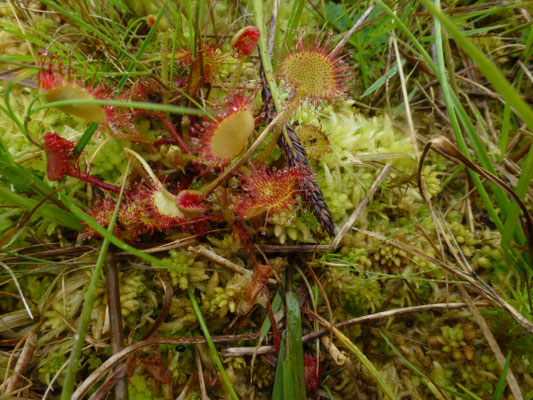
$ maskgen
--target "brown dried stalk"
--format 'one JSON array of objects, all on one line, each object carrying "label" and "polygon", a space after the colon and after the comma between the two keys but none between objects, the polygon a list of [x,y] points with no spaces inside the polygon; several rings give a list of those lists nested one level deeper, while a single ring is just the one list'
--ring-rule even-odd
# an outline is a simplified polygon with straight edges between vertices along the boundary
[{"label": "brown dried stalk", "polygon": [[[204,336],[193,336],[191,337],[159,338],[140,341],[132,345],[125,348],[120,352],[112,356],[108,359],[87,377],[78,387],[72,396],[70,400],[81,400],[94,384],[98,382],[105,373],[131,355],[147,346],[166,344],[172,345],[206,343]],[[243,340],[257,340],[257,334],[245,334],[241,335],[211,336],[214,343],[228,342],[235,342]]]},{"label": "brown dried stalk", "polygon": [[[334,325],[338,329],[344,329],[356,325],[401,315],[425,311],[436,310],[445,310],[468,307],[467,303],[462,302],[460,303],[438,303],[415,306],[392,310],[385,311],[351,319]],[[232,347],[221,350],[222,356],[226,357],[249,356],[256,354],[260,355],[275,352],[275,346],[262,346],[258,348],[254,347]],[[330,331],[326,329],[322,329],[304,336],[301,340],[304,344],[322,337],[326,336]],[[489,306],[488,302],[475,302],[475,306]]]},{"label": "brown dried stalk", "polygon": [[[112,353],[115,354],[121,351],[124,347],[122,319],[119,286],[119,272],[114,257],[114,249],[110,247],[104,264],[106,280],[106,284],[110,322],[111,345]],[[115,389],[115,400],[121,400],[128,397],[127,384],[127,379],[123,376],[121,379],[117,379]],[[122,365],[116,368],[120,370]]]}]

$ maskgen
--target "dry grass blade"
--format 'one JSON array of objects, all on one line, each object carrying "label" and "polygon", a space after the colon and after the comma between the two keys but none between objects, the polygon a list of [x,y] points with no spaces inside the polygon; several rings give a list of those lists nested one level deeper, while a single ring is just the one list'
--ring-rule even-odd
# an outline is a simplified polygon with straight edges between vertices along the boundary
[{"label": "dry grass blade", "polygon": [[[337,329],[345,329],[352,326],[394,317],[413,313],[436,310],[448,310],[468,307],[467,303],[462,302],[460,303],[439,303],[408,307],[380,312],[352,319],[338,323],[334,325]],[[258,348],[254,347],[230,347],[223,350],[221,354],[225,357],[230,357],[251,356],[257,350],[257,354],[266,354],[275,352],[275,346],[262,346]],[[304,336],[301,340],[304,344],[325,336],[331,332],[329,329],[322,329]],[[475,305],[479,307],[489,306],[489,303],[483,302],[476,302]]]},{"label": "dry grass blade", "polygon": [[12,375],[8,379],[6,383],[5,390],[3,394],[8,395],[13,393],[16,391],[20,381],[33,358],[34,358],[34,354],[37,344],[37,336],[34,332],[30,332],[26,338],[25,342],[18,359],[14,370]]},{"label": "dry grass blade", "polygon": [[6,264],[5,263],[0,261],[0,266],[6,270],[13,280],[14,283],[19,293],[25,309],[29,317],[33,320],[34,318],[33,314],[28,304],[17,278],[10,267]]},{"label": "dry grass blade", "polygon": [[[71,397],[72,400],[81,400],[86,394],[101,378],[105,373],[116,366],[126,358],[146,347],[151,346],[165,344],[174,345],[187,344],[206,343],[204,336],[193,336],[191,337],[169,338],[162,338],[143,340],[125,348],[120,352],[110,357],[87,377],[78,387]],[[257,334],[244,334],[243,335],[211,336],[214,343],[228,342],[235,342],[243,340],[257,340]]]},{"label": "dry grass blade", "polygon": [[488,299],[496,303],[529,332],[533,334],[533,324],[511,305],[506,301],[491,287],[481,280],[478,276],[457,268],[451,266],[439,260],[429,256],[422,252],[410,246],[376,233],[363,229],[353,228],[370,236],[386,242],[388,244],[420,257],[425,260],[435,265],[437,265],[454,274],[474,286]]},{"label": "dry grass blade", "polygon": [[[480,175],[489,180],[503,189],[515,200],[521,209],[526,223],[525,230],[528,248],[530,265],[533,266],[533,217],[524,203],[509,185],[500,178],[468,159],[465,155],[461,153],[459,149],[443,136],[438,136],[427,143],[425,147],[419,163],[418,176],[419,189],[424,197],[425,195],[422,189],[422,177],[421,172],[425,157],[431,148],[445,157],[453,161],[462,163]],[[528,294],[530,312],[533,316],[533,306],[531,296],[531,289],[528,281],[526,278],[526,287]]]},{"label": "dry grass blade", "polygon": [[[465,300],[474,316],[474,318],[484,335],[502,370],[504,369],[505,363],[505,357],[502,352],[487,323],[463,286],[459,285],[463,299]],[[506,379],[513,395],[516,400],[522,400],[523,398],[517,381],[510,367],[507,369]]]}]

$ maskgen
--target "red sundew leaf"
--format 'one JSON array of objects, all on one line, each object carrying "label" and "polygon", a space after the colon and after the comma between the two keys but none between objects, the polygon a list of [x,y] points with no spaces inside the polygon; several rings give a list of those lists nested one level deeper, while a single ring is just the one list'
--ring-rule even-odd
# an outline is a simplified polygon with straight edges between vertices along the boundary
[{"label": "red sundew leaf", "polygon": [[345,62],[346,55],[340,55],[336,52],[332,54],[331,32],[322,41],[317,30],[314,36],[300,33],[291,49],[287,43],[284,52],[278,55],[279,74],[285,85],[293,90],[297,98],[303,101],[307,99],[315,103],[320,100],[331,101],[341,96],[347,89],[347,84],[352,74],[348,71],[349,67]]},{"label": "red sundew leaf", "polygon": [[203,213],[205,209],[204,204],[204,197],[202,193],[198,191],[194,190],[182,190],[176,197],[176,205],[179,210],[183,213],[185,217],[190,218],[194,218],[199,217]]},{"label": "red sundew leaf", "polygon": [[259,40],[260,36],[260,32],[258,28],[254,26],[247,26],[239,31],[233,36],[231,44],[233,51],[233,55],[237,58],[242,58],[248,56],[252,53],[256,46]]},{"label": "red sundew leaf", "polygon": [[47,163],[47,176],[50,181],[60,181],[67,175],[77,174],[80,172],[77,160],[73,155],[74,143],[64,138],[55,133],[49,132],[44,135],[44,147]]},{"label": "red sundew leaf", "polygon": [[242,175],[243,182],[242,187],[244,191],[238,198],[237,210],[237,214],[243,218],[248,219],[266,212],[271,213],[278,213],[284,210],[290,210],[294,204],[298,202],[295,196],[300,191],[296,188],[309,171],[301,166],[289,167],[279,170],[268,170],[266,166],[262,166],[261,168],[255,169],[248,175]]},{"label": "red sundew leaf", "polygon": [[[93,205],[87,213],[91,217],[100,225],[105,228],[109,227],[116,203],[109,199],[103,198],[99,198]],[[96,231],[89,226],[83,223],[86,227],[83,232],[82,235],[84,238],[89,239],[96,236],[101,237]],[[114,234],[117,238],[122,238],[122,233],[117,225],[115,225]]]}]

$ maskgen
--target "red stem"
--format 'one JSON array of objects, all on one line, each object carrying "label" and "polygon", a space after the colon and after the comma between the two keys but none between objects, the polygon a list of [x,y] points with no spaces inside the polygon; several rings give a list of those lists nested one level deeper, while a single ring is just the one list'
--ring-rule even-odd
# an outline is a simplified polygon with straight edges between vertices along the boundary
[{"label": "red stem", "polygon": [[95,186],[99,187],[104,190],[118,194],[119,194],[121,190],[120,187],[115,186],[111,184],[105,182],[89,174],[82,172],[78,170],[70,171],[69,175],[73,177],[84,181]]},{"label": "red stem", "polygon": [[164,116],[165,115],[159,115],[158,113],[158,116],[161,120],[167,129],[172,135],[182,149],[184,153],[188,154],[192,154],[189,148],[183,139],[179,134],[174,126],[169,119]]},{"label": "red stem", "polygon": [[271,303],[269,299],[267,299],[267,306],[270,322],[271,322],[272,330],[273,337],[276,354],[279,355],[279,353],[281,342],[281,338],[278,331],[276,323],[274,314],[272,308]]}]

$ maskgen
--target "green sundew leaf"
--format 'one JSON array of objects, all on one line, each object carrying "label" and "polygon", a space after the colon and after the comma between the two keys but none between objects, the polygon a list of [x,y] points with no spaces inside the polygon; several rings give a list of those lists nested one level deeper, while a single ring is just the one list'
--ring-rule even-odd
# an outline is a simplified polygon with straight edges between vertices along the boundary
[{"label": "green sundew leaf", "polygon": [[239,399],[232,385],[221,361],[218,355],[214,342],[213,342],[208,328],[204,319],[197,301],[195,297],[193,292],[189,289],[187,289],[187,293],[193,307],[193,309],[197,318],[207,343],[210,351],[211,356],[219,372],[226,387],[227,388],[232,399],[237,400]]},{"label": "green sundew leaf", "polygon": [[[35,215],[45,218],[57,224],[77,230],[83,229],[80,219],[73,215],[73,214],[59,208],[52,206],[42,205],[35,211]],[[4,205],[11,205],[18,206],[30,212],[40,201],[25,197],[13,192],[4,186],[0,186],[0,196]]]},{"label": "green sundew leaf", "polygon": [[289,291],[286,296],[287,332],[287,352],[286,363],[283,370],[284,382],[284,393],[286,399],[302,400],[306,400],[305,376],[303,355],[302,332],[300,306],[298,301],[298,297],[295,292]]},{"label": "green sundew leaf", "polygon": [[350,29],[352,24],[350,19],[347,13],[342,4],[335,3],[330,1],[325,4],[327,18],[330,23],[335,26],[338,30],[342,31],[346,31]]},{"label": "green sundew leaf", "polygon": [[[383,75],[379,78],[363,93],[362,97],[364,97],[373,93],[379,89],[385,84],[386,80],[390,79],[392,77],[397,74],[398,70],[398,66],[396,62],[389,70],[385,75]],[[405,59],[401,59],[402,66],[406,63]]]},{"label": "green sundew leaf", "polygon": [[284,375],[284,361],[286,357],[286,330],[282,334],[280,348],[277,361],[274,381],[271,400],[282,400],[284,399],[283,395],[284,385],[283,379]]},{"label": "green sundew leaf", "polygon": [[493,400],[499,400],[501,397],[505,388],[507,373],[507,372],[509,368],[512,355],[512,351],[509,351],[506,358],[504,366],[502,370],[502,373],[499,379],[493,396]]}]

